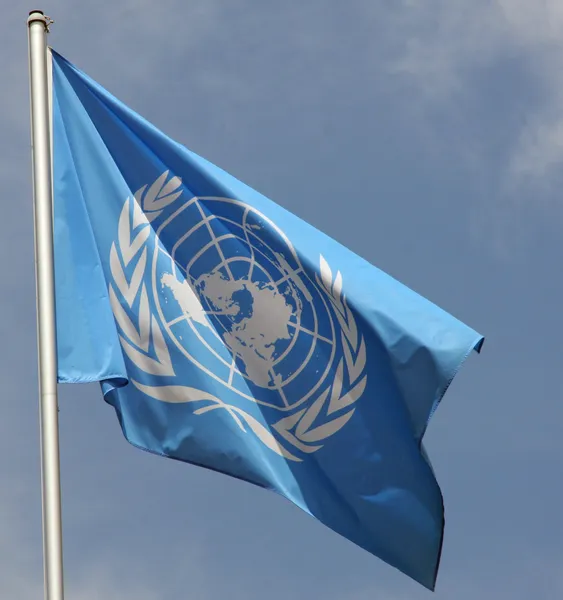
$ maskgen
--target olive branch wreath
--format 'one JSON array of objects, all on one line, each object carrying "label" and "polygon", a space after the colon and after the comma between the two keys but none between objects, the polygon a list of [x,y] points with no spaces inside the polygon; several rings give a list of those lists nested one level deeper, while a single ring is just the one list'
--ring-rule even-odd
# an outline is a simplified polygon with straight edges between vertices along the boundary
[{"label": "olive branch wreath", "polygon": [[[112,244],[110,252],[110,268],[113,281],[109,285],[109,296],[114,316],[120,330],[119,337],[124,352],[139,369],[152,376],[175,376],[175,372],[166,341],[159,323],[151,311],[144,275],[147,268],[147,244],[151,231],[150,223],[181,195],[181,180],[177,177],[168,178],[170,171],[165,171],[151,186],[145,185],[125,201],[119,217],[117,238]],[[309,407],[303,408],[271,425],[272,429],[295,449],[305,453],[312,453],[323,447],[322,442],[337,432],[349,421],[355,410],[355,404],[365,391],[367,376],[364,372],[366,361],[366,349],[363,337],[359,335],[354,316],[342,292],[342,276],[339,270],[334,278],[330,267],[321,254],[320,259],[320,275],[316,274],[316,283],[329,300],[340,326],[344,355],[339,361],[333,381]],[[193,412],[198,415],[217,409],[226,410],[243,433],[249,428],[265,446],[286,459],[299,462],[303,460],[291,452],[271,430],[241,408],[227,403],[207,392],[183,385],[145,385],[132,379],[131,383],[142,392],[158,400],[171,403],[195,402],[203,404]],[[344,382],[348,379],[348,391],[343,393]]]}]

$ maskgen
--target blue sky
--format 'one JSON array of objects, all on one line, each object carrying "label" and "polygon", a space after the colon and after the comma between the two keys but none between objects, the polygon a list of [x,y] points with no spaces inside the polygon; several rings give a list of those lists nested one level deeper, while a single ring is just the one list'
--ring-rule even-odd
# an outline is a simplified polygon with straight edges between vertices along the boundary
[{"label": "blue sky", "polygon": [[[277,3],[246,0],[172,0],[75,3],[64,0],[45,2],[42,8],[55,19],[50,44],[161,129],[327,233],[487,336],[482,357],[472,357],[455,381],[427,432],[426,444],[445,497],[447,523],[443,558],[435,599],[551,600],[563,597],[562,381],[560,375],[563,285],[559,272],[563,218],[560,195],[563,149],[563,5],[557,0],[420,0],[324,2],[317,0]],[[104,404],[97,386],[68,386],[61,389],[60,408],[67,597],[77,600],[237,599],[419,600],[432,594],[309,518],[281,498],[227,477],[143,453],[126,444],[112,410]],[[4,274],[0,288],[2,342],[0,444],[0,597],[17,598],[40,597],[42,582],[38,428],[26,29],[27,11],[14,4],[3,8],[0,41],[4,58],[0,130]]]}]

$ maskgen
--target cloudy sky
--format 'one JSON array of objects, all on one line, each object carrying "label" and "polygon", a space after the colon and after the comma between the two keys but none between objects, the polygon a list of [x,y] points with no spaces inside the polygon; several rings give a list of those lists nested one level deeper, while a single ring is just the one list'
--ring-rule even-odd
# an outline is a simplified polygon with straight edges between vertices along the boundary
[{"label": "cloudy sky", "polygon": [[[487,336],[482,357],[473,356],[460,373],[428,430],[425,441],[445,497],[447,521],[443,560],[435,595],[436,600],[553,600],[563,597],[563,458],[561,356],[563,281],[560,271],[563,219],[561,196],[563,149],[563,4],[558,0],[286,0],[158,0],[77,2],[54,0],[40,6],[56,20],[49,40],[52,46],[161,129],[321,229]],[[75,600],[202,600],[229,599],[420,600],[433,594],[322,526],[279,497],[227,477],[143,453],[125,443],[111,408],[105,405],[97,386],[68,386],[61,389],[60,410],[67,598]],[[1,376],[0,458],[0,598],[40,598],[42,582],[38,427],[26,26],[27,6],[6,2],[0,25],[3,66],[0,122],[1,246],[4,273],[0,285]]]}]

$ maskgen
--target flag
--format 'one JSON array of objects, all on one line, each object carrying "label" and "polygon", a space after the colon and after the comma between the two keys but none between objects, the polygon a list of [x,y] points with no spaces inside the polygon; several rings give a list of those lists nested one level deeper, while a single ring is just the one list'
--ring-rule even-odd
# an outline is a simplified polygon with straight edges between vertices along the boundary
[{"label": "flag", "polygon": [[308,224],[206,160],[167,137],[54,51],[52,69],[56,301],[59,382],[70,383],[100,381],[105,400],[114,407],[127,441],[144,450],[218,471],[279,493],[341,535],[432,589],[435,585],[444,528],[442,495],[422,446],[422,438],[430,418],[464,359],[483,342],[479,334]]}]

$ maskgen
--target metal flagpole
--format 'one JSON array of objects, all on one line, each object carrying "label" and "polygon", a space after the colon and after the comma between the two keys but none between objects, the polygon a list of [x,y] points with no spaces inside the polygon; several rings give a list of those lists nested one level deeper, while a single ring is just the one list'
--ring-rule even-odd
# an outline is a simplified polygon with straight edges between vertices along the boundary
[{"label": "metal flagpole", "polygon": [[31,11],[28,20],[30,80],[33,181],[35,223],[35,249],[40,410],[43,535],[45,600],[63,600],[63,572],[58,419],[57,384],[57,361],[53,237],[51,151],[49,99],[46,37],[51,20],[40,11]]}]

